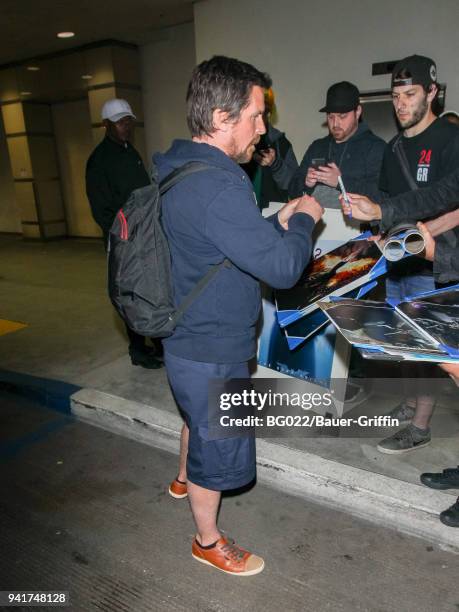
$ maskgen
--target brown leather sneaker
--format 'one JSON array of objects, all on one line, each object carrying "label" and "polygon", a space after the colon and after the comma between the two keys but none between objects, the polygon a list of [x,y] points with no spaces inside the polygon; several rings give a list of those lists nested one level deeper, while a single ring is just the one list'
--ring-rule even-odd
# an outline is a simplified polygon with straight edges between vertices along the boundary
[{"label": "brown leather sneaker", "polygon": [[226,573],[241,576],[251,576],[260,573],[264,568],[264,560],[260,557],[250,553],[236,545],[233,540],[222,536],[217,542],[210,547],[203,547],[199,545],[195,539],[192,545],[192,556],[197,560],[205,564],[210,565]]},{"label": "brown leather sneaker", "polygon": [[168,491],[171,496],[177,499],[182,499],[188,496],[187,490],[187,486],[186,482],[179,481],[177,478],[170,484]]}]

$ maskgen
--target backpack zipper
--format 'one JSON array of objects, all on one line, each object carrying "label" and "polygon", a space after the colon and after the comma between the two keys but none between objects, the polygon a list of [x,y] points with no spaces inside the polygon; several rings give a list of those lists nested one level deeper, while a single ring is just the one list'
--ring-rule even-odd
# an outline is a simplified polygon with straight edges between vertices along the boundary
[{"label": "backpack zipper", "polygon": [[122,210],[119,210],[117,214],[121,227],[121,236],[120,236],[122,240],[127,240],[128,238],[128,228],[127,221]]}]

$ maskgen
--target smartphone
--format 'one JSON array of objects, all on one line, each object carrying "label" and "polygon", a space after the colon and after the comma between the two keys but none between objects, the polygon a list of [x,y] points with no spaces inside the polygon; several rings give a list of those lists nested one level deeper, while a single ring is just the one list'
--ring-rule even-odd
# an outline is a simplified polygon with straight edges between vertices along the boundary
[{"label": "smartphone", "polygon": [[311,160],[311,165],[314,169],[318,170],[320,166],[326,166],[328,162],[327,161],[325,158],[315,158]]},{"label": "smartphone", "polygon": [[271,147],[271,143],[269,141],[266,134],[263,134],[260,138],[260,139],[255,148],[257,152],[261,152],[265,151]]}]

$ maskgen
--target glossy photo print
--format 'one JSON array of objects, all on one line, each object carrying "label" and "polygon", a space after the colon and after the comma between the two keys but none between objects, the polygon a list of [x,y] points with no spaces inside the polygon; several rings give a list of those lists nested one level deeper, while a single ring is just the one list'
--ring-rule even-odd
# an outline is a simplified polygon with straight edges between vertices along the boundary
[{"label": "glossy photo print", "polygon": [[391,350],[400,350],[404,352],[416,352],[442,355],[444,353],[429,337],[407,321],[392,307],[381,302],[361,301],[344,299],[334,302],[322,302],[320,306],[341,333],[352,344]]},{"label": "glossy photo print", "polygon": [[385,266],[381,266],[381,270],[376,273],[375,266],[383,258],[380,250],[376,243],[365,239],[366,240],[353,240],[314,260],[306,267],[298,283],[292,289],[276,291],[276,303],[279,314],[289,310],[286,317],[279,316],[281,325],[286,326],[316,308],[318,301],[331,295],[341,295],[363,284],[368,280],[373,277],[372,272],[377,275],[386,271]]},{"label": "glossy photo print", "polygon": [[396,308],[433,339],[441,344],[454,349],[459,350],[459,288],[448,291],[443,291],[437,294],[433,294],[420,298],[400,303]]}]

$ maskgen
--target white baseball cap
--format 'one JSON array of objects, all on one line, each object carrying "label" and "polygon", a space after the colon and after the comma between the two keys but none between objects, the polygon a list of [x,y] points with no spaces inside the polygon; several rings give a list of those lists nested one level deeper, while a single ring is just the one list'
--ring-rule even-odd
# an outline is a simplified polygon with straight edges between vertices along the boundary
[{"label": "white baseball cap", "polygon": [[112,122],[115,122],[123,118],[123,117],[130,116],[134,119],[136,119],[128,102],[123,99],[118,99],[117,98],[106,101],[102,108],[101,116],[103,120],[107,119]]}]

